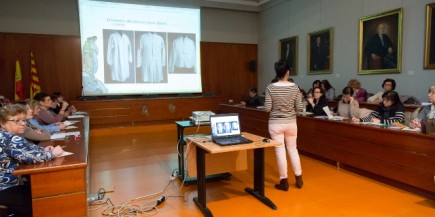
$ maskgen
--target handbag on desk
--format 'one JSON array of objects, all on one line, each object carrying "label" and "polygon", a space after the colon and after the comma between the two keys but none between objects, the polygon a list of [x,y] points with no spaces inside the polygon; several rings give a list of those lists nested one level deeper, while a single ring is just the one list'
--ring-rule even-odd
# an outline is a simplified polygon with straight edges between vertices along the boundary
[{"label": "handbag on desk", "polygon": [[423,119],[421,122],[421,129],[423,133],[428,134],[435,134],[435,119]]}]

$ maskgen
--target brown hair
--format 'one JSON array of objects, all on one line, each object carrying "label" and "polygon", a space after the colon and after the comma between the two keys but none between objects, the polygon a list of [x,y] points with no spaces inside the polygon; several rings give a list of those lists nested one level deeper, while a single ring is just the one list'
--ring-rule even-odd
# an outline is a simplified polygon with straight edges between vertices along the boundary
[{"label": "brown hair", "polygon": [[361,87],[361,83],[356,79],[351,79],[350,81],[349,79],[348,86],[353,88],[358,89]]},{"label": "brown hair", "polygon": [[20,114],[26,114],[27,110],[26,107],[20,104],[11,104],[0,107],[0,122],[4,122],[8,120],[10,116],[14,116]]}]

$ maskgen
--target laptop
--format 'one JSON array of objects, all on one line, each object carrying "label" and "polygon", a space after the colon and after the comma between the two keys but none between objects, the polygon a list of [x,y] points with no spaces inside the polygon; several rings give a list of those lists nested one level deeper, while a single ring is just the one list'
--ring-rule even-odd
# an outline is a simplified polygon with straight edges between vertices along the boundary
[{"label": "laptop", "polygon": [[239,119],[239,115],[235,113],[230,114],[222,114],[214,115],[210,116],[210,124],[212,131],[211,137],[213,142],[222,146],[241,144],[249,143],[253,142],[253,141],[243,137],[241,134],[241,131]]}]

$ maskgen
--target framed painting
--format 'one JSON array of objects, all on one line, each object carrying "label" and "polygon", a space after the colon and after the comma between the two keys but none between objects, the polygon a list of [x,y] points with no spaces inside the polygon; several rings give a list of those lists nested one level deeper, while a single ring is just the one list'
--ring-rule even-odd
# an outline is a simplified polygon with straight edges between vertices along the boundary
[{"label": "framed painting", "polygon": [[319,31],[313,32],[308,34],[307,39],[308,50],[307,55],[308,53],[307,62],[308,74],[319,74],[332,73],[332,68],[333,60],[332,56],[333,50],[332,51],[333,45],[333,28],[328,28]]},{"label": "framed painting", "polygon": [[401,69],[402,39],[402,10],[401,8],[361,18],[359,22],[359,38],[358,61],[358,74],[372,74],[395,73],[400,73]]},{"label": "framed painting", "polygon": [[424,69],[435,69],[435,35],[433,31],[435,31],[435,18],[434,14],[435,10],[435,3],[431,3],[433,4],[428,4],[426,7],[426,31],[425,38],[424,59]]},{"label": "framed painting", "polygon": [[284,59],[289,64],[290,68],[290,76],[296,76],[298,73],[298,36],[293,36],[295,37],[291,37],[279,40],[279,53],[280,59]]}]

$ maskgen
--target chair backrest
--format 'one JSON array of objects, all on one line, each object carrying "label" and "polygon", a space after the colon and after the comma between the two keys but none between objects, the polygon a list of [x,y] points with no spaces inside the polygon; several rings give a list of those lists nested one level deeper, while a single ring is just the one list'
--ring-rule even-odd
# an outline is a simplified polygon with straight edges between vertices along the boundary
[{"label": "chair backrest", "polygon": [[421,123],[422,131],[422,133],[435,135],[435,119],[423,119]]}]

